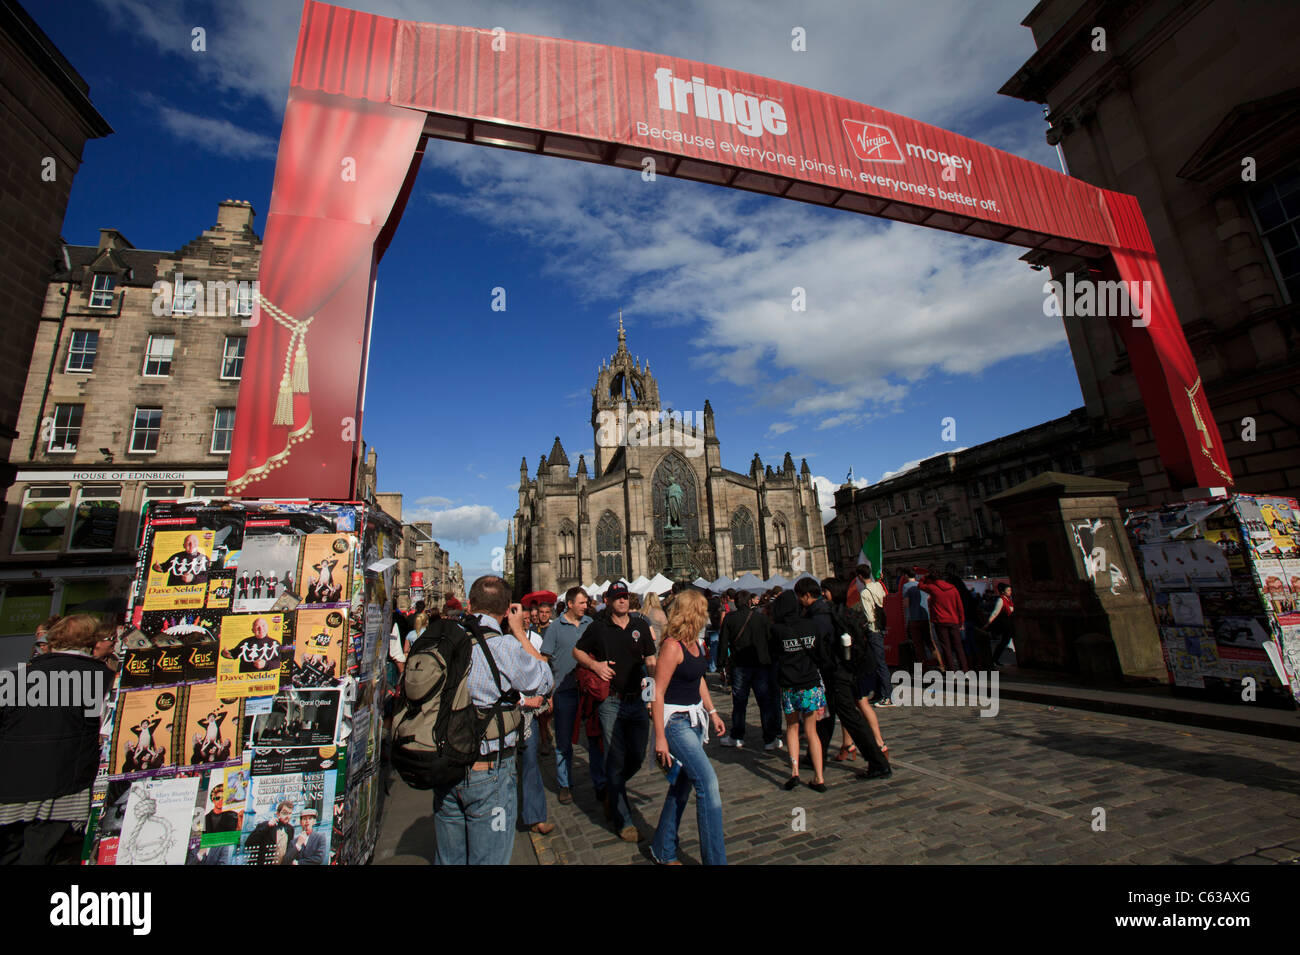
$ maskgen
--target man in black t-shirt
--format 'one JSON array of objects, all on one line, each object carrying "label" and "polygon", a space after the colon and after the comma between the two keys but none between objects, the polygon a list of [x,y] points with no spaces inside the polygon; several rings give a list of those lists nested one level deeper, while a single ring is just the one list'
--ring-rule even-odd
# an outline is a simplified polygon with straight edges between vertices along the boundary
[{"label": "man in black t-shirt", "polygon": [[608,697],[599,705],[599,717],[605,744],[605,767],[607,778],[606,813],[623,839],[631,843],[643,839],[633,823],[626,795],[626,783],[641,768],[649,738],[650,722],[642,691],[648,680],[647,667],[654,668],[656,660],[654,640],[648,620],[638,614],[629,614],[629,592],[624,584],[614,584],[605,595],[607,611],[588,626],[572,652],[576,662],[610,684]]},{"label": "man in black t-shirt", "polygon": [[279,654],[281,645],[278,641],[268,636],[268,626],[264,618],[256,618],[252,625],[253,635],[241,641],[232,648],[221,651],[221,655],[227,659],[237,659],[239,663],[239,673],[258,672],[269,672],[279,668],[280,664]]}]

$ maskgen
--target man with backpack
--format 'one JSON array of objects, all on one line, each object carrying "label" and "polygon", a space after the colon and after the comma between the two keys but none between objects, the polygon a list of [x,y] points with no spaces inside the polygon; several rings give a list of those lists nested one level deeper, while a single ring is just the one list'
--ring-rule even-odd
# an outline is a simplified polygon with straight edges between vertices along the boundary
[{"label": "man with backpack", "polygon": [[[479,759],[470,764],[462,781],[434,787],[434,801],[437,844],[435,865],[509,864],[513,849],[517,811],[515,754],[519,735],[517,710],[519,705],[536,705],[553,688],[551,669],[529,640],[521,607],[510,603],[508,584],[499,576],[484,576],[474,581],[468,597],[469,611],[464,621],[475,637],[468,676],[469,701],[479,710],[502,710],[502,698],[517,697],[508,731],[495,738],[483,738],[479,744]],[[484,653],[480,639],[485,642],[491,661]]]},{"label": "man with backpack", "polygon": [[[866,638],[865,629],[845,612],[848,584],[836,578],[827,578],[819,583],[809,577],[796,581],[795,592],[805,615],[816,629],[819,643],[824,642],[825,650],[819,657],[823,662],[822,676],[826,688],[828,716],[816,724],[823,752],[828,751],[837,715],[846,732],[868,763],[869,769],[864,778],[870,779],[888,777],[892,770],[857,702],[857,684],[859,676],[874,667],[874,655]],[[847,647],[842,640],[846,634],[850,638]]]},{"label": "man with backpack", "polygon": [[719,742],[724,746],[743,748],[748,698],[751,688],[758,703],[764,750],[781,750],[781,712],[770,644],[771,637],[768,617],[753,606],[753,596],[741,590],[736,596],[736,609],[723,618],[718,647],[719,664],[732,688],[733,711],[730,734],[720,737]]}]

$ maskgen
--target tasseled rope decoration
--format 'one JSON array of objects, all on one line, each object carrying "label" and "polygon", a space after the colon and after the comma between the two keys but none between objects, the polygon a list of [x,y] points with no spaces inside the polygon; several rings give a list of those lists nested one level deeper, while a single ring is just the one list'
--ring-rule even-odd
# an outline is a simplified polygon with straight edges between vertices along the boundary
[{"label": "tasseled rope decoration", "polygon": [[291,335],[286,351],[285,365],[278,392],[273,425],[293,426],[293,395],[309,393],[308,357],[305,342],[308,329],[315,316],[299,321],[277,307],[264,295],[259,294],[260,303],[278,324],[290,331]]}]

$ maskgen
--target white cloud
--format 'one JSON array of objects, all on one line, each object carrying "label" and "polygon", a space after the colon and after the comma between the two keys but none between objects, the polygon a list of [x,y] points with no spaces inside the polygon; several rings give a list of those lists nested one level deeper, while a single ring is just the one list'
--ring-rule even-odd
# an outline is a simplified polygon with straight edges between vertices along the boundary
[{"label": "white cloud", "polygon": [[437,496],[418,497],[414,503],[416,507],[434,508],[452,506],[453,501],[445,497]]},{"label": "white cloud", "polygon": [[789,422],[774,422],[769,427],[767,433],[767,437],[775,437],[794,429],[795,425]]},{"label": "white cloud", "polygon": [[[835,517],[834,498],[835,491],[842,487],[844,482],[836,482],[824,476],[814,475],[812,480],[817,491],[823,526]],[[854,479],[853,484],[855,488],[866,487],[869,482],[865,479]]]},{"label": "white cloud", "polygon": [[485,505],[464,505],[440,510],[418,506],[411,514],[404,517],[407,524],[425,520],[431,524],[431,534],[436,539],[471,545],[477,544],[480,537],[501,535],[503,539],[509,522],[500,516],[494,509]]},{"label": "white cloud", "polygon": [[963,446],[936,452],[923,458],[916,459],[906,462],[899,469],[883,472],[879,481],[884,481],[919,467],[922,462],[936,456],[943,454],[955,454],[968,449]]},{"label": "white cloud", "polygon": [[196,115],[163,105],[158,112],[164,126],[177,138],[189,145],[198,147],[218,155],[239,159],[265,159],[275,157],[277,149],[277,139],[244,129],[227,120]]}]

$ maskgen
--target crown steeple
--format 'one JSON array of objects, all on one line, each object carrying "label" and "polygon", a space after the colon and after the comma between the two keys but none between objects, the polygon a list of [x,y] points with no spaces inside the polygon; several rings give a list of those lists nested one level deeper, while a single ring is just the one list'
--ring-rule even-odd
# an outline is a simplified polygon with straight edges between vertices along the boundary
[{"label": "crown steeple", "polygon": [[643,367],[628,349],[626,328],[621,308],[618,315],[617,349],[598,369],[596,386],[592,390],[592,409],[591,424],[595,433],[595,476],[603,475],[616,450],[623,445],[629,416],[639,411],[649,420],[657,420],[660,410],[658,383],[649,372],[648,361]]}]

